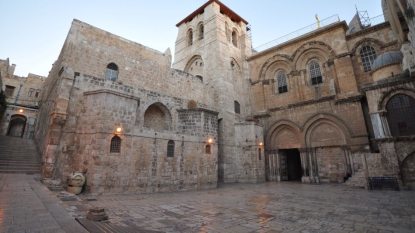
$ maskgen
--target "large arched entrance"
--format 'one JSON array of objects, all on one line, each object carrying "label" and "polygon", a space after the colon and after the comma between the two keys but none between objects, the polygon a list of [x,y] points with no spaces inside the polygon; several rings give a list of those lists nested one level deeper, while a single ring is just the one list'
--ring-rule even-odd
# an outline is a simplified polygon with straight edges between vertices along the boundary
[{"label": "large arched entrance", "polygon": [[14,115],[12,116],[11,116],[9,125],[7,133],[7,136],[19,137],[23,137],[25,129],[27,119],[25,116],[21,115]]},{"label": "large arched entrance", "polygon": [[267,180],[272,181],[301,181],[303,173],[301,158],[299,148],[301,148],[300,135],[300,131],[296,125],[287,121],[283,121],[276,124],[275,128],[271,130],[268,136],[269,150],[268,148],[266,161],[267,171]]}]

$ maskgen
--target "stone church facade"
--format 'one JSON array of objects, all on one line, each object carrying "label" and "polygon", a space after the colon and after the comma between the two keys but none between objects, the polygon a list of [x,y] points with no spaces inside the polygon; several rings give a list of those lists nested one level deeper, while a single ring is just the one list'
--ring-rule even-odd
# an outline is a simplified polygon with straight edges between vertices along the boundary
[{"label": "stone church facade", "polygon": [[104,31],[78,20],[74,20],[59,56],[44,83],[35,133],[35,138],[42,155],[42,177],[65,180],[73,172],[83,172],[87,180],[87,190],[94,193],[113,192],[162,192],[214,188],[220,183],[281,181],[300,181],[306,183],[334,182],[366,187],[368,177],[379,176],[396,177],[403,187],[413,187],[415,180],[415,76],[413,34],[413,1],[382,1],[387,22],[374,25],[363,25],[357,18],[349,25],[341,21],[317,29],[263,51],[253,51],[247,21],[218,0],[210,0],[176,25],[178,29],[174,61],[169,50],[162,53]]}]

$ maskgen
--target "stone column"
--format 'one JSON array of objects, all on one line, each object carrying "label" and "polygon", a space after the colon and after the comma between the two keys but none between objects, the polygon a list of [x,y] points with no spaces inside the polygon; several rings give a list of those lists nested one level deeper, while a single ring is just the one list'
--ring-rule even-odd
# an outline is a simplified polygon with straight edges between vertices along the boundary
[{"label": "stone column", "polygon": [[299,150],[300,154],[302,169],[302,179],[301,179],[303,183],[311,183],[310,176],[309,178],[309,173],[308,158],[306,149],[300,148]]},{"label": "stone column", "polygon": [[269,180],[271,181],[275,181],[275,172],[274,174],[275,165],[273,161],[274,160],[273,158],[274,156],[273,151],[268,151],[268,172]]},{"label": "stone column", "polygon": [[349,154],[350,153],[348,148],[345,146],[343,146],[342,149],[344,153],[346,169],[346,173],[350,175],[352,175],[352,170],[351,166],[352,167]]},{"label": "stone column", "polygon": [[280,157],[278,149],[276,152],[276,179],[279,183],[281,181],[280,166]]},{"label": "stone column", "polygon": [[310,155],[311,159],[313,162],[313,169],[314,167],[313,172],[314,173],[313,175],[314,183],[320,183],[319,177],[318,164],[316,152],[316,148],[310,148]]}]

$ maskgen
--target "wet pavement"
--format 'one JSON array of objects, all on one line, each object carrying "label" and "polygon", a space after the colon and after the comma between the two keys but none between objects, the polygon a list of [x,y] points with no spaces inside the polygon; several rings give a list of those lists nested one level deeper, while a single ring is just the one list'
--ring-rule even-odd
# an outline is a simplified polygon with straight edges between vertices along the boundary
[{"label": "wet pavement", "polygon": [[56,194],[51,192],[40,183],[37,175],[13,174],[5,174],[0,173],[0,233],[75,233],[88,232],[76,222],[74,218],[70,216],[67,210],[66,211],[63,204],[56,196]]},{"label": "wet pavement", "polygon": [[92,207],[105,207],[111,224],[122,226],[134,226],[142,232],[229,232],[233,233],[252,232],[320,232],[406,232],[411,233],[415,232],[415,191],[369,191],[348,187],[344,185],[312,185],[297,183],[266,183],[264,184],[240,184],[226,185],[218,189],[201,191],[173,193],[145,194],[108,194],[92,198],[88,195],[81,195],[79,201],[67,201],[63,203],[72,216],[81,218],[85,217],[87,210]]}]

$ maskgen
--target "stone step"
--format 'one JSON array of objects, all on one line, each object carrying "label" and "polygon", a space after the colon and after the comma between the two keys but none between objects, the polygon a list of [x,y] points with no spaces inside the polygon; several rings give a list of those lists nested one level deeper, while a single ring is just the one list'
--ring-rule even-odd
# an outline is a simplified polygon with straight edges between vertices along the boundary
[{"label": "stone step", "polygon": [[31,140],[24,139],[12,137],[0,136],[0,173],[40,173],[41,165],[40,158],[36,149],[35,143]]},{"label": "stone step", "polygon": [[8,170],[4,169],[4,170],[0,168],[0,173],[7,173],[24,174],[36,174],[40,173],[40,169],[6,169]]}]

